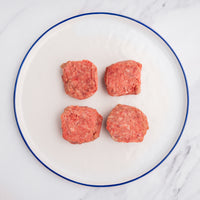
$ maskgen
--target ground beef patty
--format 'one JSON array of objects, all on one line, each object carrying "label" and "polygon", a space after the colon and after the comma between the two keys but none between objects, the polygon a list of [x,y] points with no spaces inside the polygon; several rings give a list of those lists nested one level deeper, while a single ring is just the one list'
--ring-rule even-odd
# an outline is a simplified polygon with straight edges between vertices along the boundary
[{"label": "ground beef patty", "polygon": [[80,99],[85,99],[93,95],[97,90],[98,85],[97,68],[93,63],[87,60],[84,60],[80,61],[68,61],[68,62],[61,65],[63,72],[62,78],[64,83],[65,92],[69,95],[75,98]]},{"label": "ground beef patty", "polygon": [[67,106],[61,116],[62,128],[63,138],[73,144],[79,144],[92,141],[99,137],[101,127],[103,118],[95,109],[84,106],[83,107],[75,106]]},{"label": "ground beef patty", "polygon": [[108,93],[112,96],[119,96],[131,94],[136,94],[140,93],[141,79],[141,74],[142,64],[139,63],[132,60],[127,60],[129,61],[123,61],[113,64],[106,68],[106,70],[104,78]]},{"label": "ground beef patty", "polygon": [[145,114],[140,110],[136,108],[131,106],[118,104],[111,112],[108,117],[107,120],[107,125],[106,127],[110,134],[113,139],[118,142],[127,142],[125,143],[132,142],[142,142],[144,137],[146,133],[149,128],[147,118]]}]

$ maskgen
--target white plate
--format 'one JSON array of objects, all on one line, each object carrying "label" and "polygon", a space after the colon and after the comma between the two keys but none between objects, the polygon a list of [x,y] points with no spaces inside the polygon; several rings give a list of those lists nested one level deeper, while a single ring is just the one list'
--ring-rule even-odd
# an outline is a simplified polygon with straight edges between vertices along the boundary
[{"label": "white plate", "polygon": [[[14,105],[16,118],[20,132],[26,144],[38,160],[53,172],[65,178],[78,183],[95,186],[107,186],[120,184],[135,180],[148,173],[157,166],[166,158],[181,136],[187,116],[188,104],[188,95],[186,79],[180,62],[171,48],[158,34],[145,25],[137,21],[121,15],[106,13],[90,13],[73,17],[55,25],[43,34],[33,45],[23,60],[18,73],[14,95]],[[62,138],[60,116],[65,107],[70,105],[88,106],[96,109],[104,118],[102,129],[99,138],[92,142],[74,146]],[[118,103],[131,105],[139,108],[147,115],[150,127],[142,143],[118,143],[112,140],[105,128],[106,119],[109,113]],[[81,60],[84,59],[90,60],[98,67],[99,86],[98,91],[91,97],[85,100],[78,100],[66,95],[62,84],[60,65],[69,60]],[[103,80],[105,67],[118,61],[133,59],[143,64],[142,73],[142,86],[140,94],[117,97],[112,97],[107,94]]]}]

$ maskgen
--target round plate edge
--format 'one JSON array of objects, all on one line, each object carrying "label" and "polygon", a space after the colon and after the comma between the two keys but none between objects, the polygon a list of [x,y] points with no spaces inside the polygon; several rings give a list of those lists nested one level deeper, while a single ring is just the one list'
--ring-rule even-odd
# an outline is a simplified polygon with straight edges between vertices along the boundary
[{"label": "round plate edge", "polygon": [[[183,133],[186,123],[188,115],[189,109],[189,91],[188,84],[185,72],[181,63],[178,57],[175,52],[169,44],[163,37],[150,27],[143,23],[137,20],[127,16],[119,14],[108,12],[88,12],[90,13],[85,13],[73,16],[64,20],[63,20],[52,26],[39,36],[36,40],[31,46],[24,57],[21,63],[18,71],[17,74],[14,86],[13,100],[13,104],[14,114],[18,129],[23,140],[27,147],[36,159],[44,166],[49,170],[60,177],[71,182],[82,185],[86,186],[95,187],[108,187],[117,186],[129,183],[137,180],[145,176],[150,173],[166,160],[166,159],[171,153],[174,149],[179,141]],[[145,27],[151,31],[156,35],[166,44],[177,60],[178,62],[184,77],[186,89],[187,99],[187,103],[185,119],[180,133],[179,136],[174,145],[165,157],[156,165],[151,169],[142,175],[128,181],[123,182],[114,184],[106,185],[96,185],[78,182],[63,176],[50,168],[37,157],[37,156],[32,150],[26,141],[20,128],[20,127],[17,116],[16,109],[15,101],[16,99],[16,91],[18,80],[22,66],[31,50],[42,37],[48,32],[52,29],[65,22],[78,17],[89,15],[100,15],[98,14],[107,15],[112,15],[128,19],[137,23]]]}]

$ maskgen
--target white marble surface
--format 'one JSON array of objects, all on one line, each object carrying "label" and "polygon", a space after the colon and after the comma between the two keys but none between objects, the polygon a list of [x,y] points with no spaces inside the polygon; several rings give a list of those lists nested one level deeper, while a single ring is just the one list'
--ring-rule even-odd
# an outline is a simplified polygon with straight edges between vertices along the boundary
[{"label": "white marble surface", "polygon": [[[0,106],[0,199],[4,200],[41,199],[67,199],[74,200],[111,199],[164,200],[186,200],[191,199],[196,200],[200,200],[200,141],[199,120],[200,108],[199,104],[200,96],[199,90],[200,84],[200,68],[198,65],[200,62],[200,0],[150,0],[146,1],[128,0],[92,0],[79,0],[75,1],[63,0],[8,0],[6,1],[0,0],[0,89],[1,93]],[[190,108],[188,121],[182,137],[176,148],[164,163],[150,174],[134,182],[121,186],[109,188],[92,188],[79,185],[72,183],[60,178],[49,171],[45,168],[34,158],[25,145],[21,138],[16,125],[13,113],[13,104],[12,100],[15,78],[20,64],[27,50],[37,37],[49,27],[61,20],[77,14],[95,11],[103,11],[114,12],[129,16],[139,20],[145,23],[153,28],[165,38],[172,46],[181,60],[188,78],[190,93]]]}]

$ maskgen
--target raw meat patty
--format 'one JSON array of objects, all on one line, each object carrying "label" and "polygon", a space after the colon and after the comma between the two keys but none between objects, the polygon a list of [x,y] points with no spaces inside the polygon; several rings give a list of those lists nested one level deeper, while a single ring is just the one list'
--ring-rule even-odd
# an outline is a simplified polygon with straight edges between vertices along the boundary
[{"label": "raw meat patty", "polygon": [[131,94],[136,94],[140,93],[141,87],[141,74],[142,64],[139,63],[132,60],[127,60],[129,61],[124,61],[118,62],[106,68],[106,70],[104,78],[108,93],[112,96],[119,96]]},{"label": "raw meat patty", "polygon": [[118,142],[127,142],[125,143],[134,142],[142,142],[146,133],[149,128],[147,118],[145,114],[140,110],[136,108],[131,106],[118,104],[111,112],[108,117],[107,120],[107,125],[106,127],[110,134],[113,139]]},{"label": "raw meat patty", "polygon": [[101,127],[103,118],[95,109],[84,106],[83,107],[75,106],[67,106],[61,116],[62,128],[63,138],[73,144],[79,144],[92,141],[99,137]]},{"label": "raw meat patty", "polygon": [[97,90],[98,86],[97,67],[91,62],[87,60],[83,60],[81,61],[68,61],[68,62],[61,65],[63,72],[62,78],[64,83],[64,86],[66,94],[78,99],[85,99],[93,95]]}]

